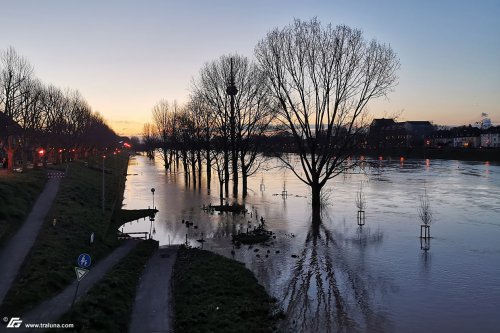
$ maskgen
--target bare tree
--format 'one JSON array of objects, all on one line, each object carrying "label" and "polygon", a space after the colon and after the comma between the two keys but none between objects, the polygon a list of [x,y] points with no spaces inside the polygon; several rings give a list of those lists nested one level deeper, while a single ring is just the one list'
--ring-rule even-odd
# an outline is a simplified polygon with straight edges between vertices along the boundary
[{"label": "bare tree", "polygon": [[33,69],[28,60],[21,56],[19,56],[13,47],[10,47],[0,54],[0,88],[0,105],[3,110],[2,111],[10,118],[15,119],[18,114],[18,109],[16,108],[22,95],[23,84],[31,79],[33,74]]},{"label": "bare tree", "polygon": [[425,187],[424,189],[424,193],[419,196],[419,200],[418,213],[421,220],[423,224],[427,226],[428,225],[432,222],[432,215],[433,215],[431,210],[429,196],[428,198],[427,192]]},{"label": "bare tree", "polygon": [[68,148],[64,154],[68,159],[70,148],[74,156],[78,155],[76,147],[96,145],[104,146],[114,144],[116,136],[99,114],[92,112],[91,107],[78,91],[68,89],[64,93],[59,89],[50,85],[45,85],[33,75],[33,68],[26,59],[18,55],[14,49],[11,47],[0,53],[0,109],[4,114],[5,118],[17,125],[8,127],[16,129],[15,138],[10,134],[2,133],[2,144],[9,157],[9,164],[11,169],[15,150],[20,150],[23,164],[26,165],[31,154],[33,154],[33,162],[37,161],[38,155],[35,149],[38,145],[58,150],[57,159],[62,156],[63,148]]},{"label": "bare tree", "polygon": [[225,65],[221,57],[219,60],[206,63],[200,71],[199,77],[193,81],[193,95],[197,96],[210,110],[210,114],[213,118],[213,122],[214,126],[217,130],[218,143],[218,147],[222,152],[223,160],[217,159],[218,165],[222,165],[224,173],[223,177],[224,181],[225,197],[229,196],[229,156],[230,144],[229,137],[230,133],[229,129],[230,121],[229,117],[230,113],[230,99],[226,92],[227,85],[230,80],[230,67],[229,63]]},{"label": "bare tree", "polygon": [[[33,72],[33,68],[24,57],[18,55],[13,47],[9,47],[8,49],[0,53],[0,109],[9,120],[17,121],[20,114],[20,101],[25,83],[31,79]],[[4,137],[2,140],[2,145],[8,156],[8,169],[13,170],[13,161],[15,152],[22,147],[22,143],[14,139],[14,133],[2,133]],[[16,136],[24,134],[22,131],[16,133]]]},{"label": "bare tree", "polygon": [[[257,137],[265,132],[273,118],[273,108],[271,108],[270,94],[269,87],[265,84],[266,76],[258,67],[247,58],[239,55],[224,55],[217,60],[206,64],[200,72],[200,76],[193,84],[194,95],[201,99],[206,107],[210,109],[209,115],[213,117],[212,121],[219,130],[217,134],[222,140],[224,155],[224,162],[226,173],[224,179],[229,180],[229,159],[232,163],[233,195],[237,195],[239,172],[240,169],[243,187],[243,195],[247,194],[247,178],[257,170],[260,163],[256,162],[258,156],[255,141]],[[234,118],[231,114],[230,99],[226,89],[232,80],[238,92],[234,97]],[[227,181],[226,183],[226,196],[227,194]]]},{"label": "bare tree", "polygon": [[267,75],[269,85],[275,98],[279,103],[278,119],[287,126],[293,137],[300,159],[300,168],[282,159],[286,166],[311,189],[313,216],[319,218],[321,191],[327,181],[343,172],[349,157],[356,148],[355,141],[356,135],[364,125],[366,106],[370,100],[386,95],[396,84],[399,61],[391,47],[373,40],[368,42],[362,37],[361,31],[347,26],[322,26],[316,18],[308,22],[297,20],[282,29],[275,29],[256,45],[255,54],[262,69]]},{"label": "bare tree", "polygon": [[355,200],[356,206],[358,209],[358,211],[365,211],[366,207],[366,200],[365,196],[363,192],[362,184],[361,182],[359,191],[356,194],[356,198]]},{"label": "bare tree", "polygon": [[271,93],[266,83],[266,74],[260,70],[255,63],[250,62],[247,58],[242,58],[237,60],[238,68],[235,82],[240,92],[236,96],[236,137],[239,156],[242,182],[242,192],[243,196],[247,195],[248,188],[247,183],[250,176],[257,172],[263,160],[262,149],[259,145],[259,139],[268,131],[275,116],[275,112],[276,108],[272,106]]},{"label": "bare tree", "polygon": [[155,139],[154,130],[153,125],[149,123],[145,123],[143,127],[142,136],[142,140],[144,147],[144,148],[149,159],[154,159]]},{"label": "bare tree", "polygon": [[173,151],[172,146],[175,139],[177,115],[176,116],[177,109],[177,105],[175,102],[171,110],[169,102],[165,100],[161,100],[153,107],[153,122],[155,127],[156,137],[158,139],[160,154],[161,157],[164,161],[164,165],[165,171],[169,170],[171,166],[173,157]]},{"label": "bare tree", "polygon": [[[197,136],[199,140],[199,148],[203,153],[206,164],[206,175],[207,189],[210,190],[211,186],[212,164],[214,159],[215,153],[212,154],[214,136],[218,134],[217,121],[217,117],[213,112],[214,110],[207,105],[203,97],[198,95],[192,95],[188,106],[189,110],[197,123]],[[201,155],[198,160],[199,164],[199,172],[201,172]],[[201,179],[201,174],[199,178]]]}]

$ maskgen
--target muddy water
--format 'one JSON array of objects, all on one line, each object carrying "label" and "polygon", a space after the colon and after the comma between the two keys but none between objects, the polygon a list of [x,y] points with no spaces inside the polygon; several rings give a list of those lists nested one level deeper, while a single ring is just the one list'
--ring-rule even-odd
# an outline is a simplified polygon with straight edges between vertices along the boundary
[{"label": "muddy water", "polygon": [[[333,180],[326,192],[328,205],[323,214],[322,223],[313,225],[311,221],[308,189],[288,171],[272,169],[258,173],[249,181],[250,194],[244,201],[250,213],[243,215],[209,214],[201,209],[203,205],[218,204],[218,188],[214,177],[210,195],[203,180],[201,188],[193,189],[185,184],[183,173],[163,173],[161,159],[153,163],[140,155],[130,160],[124,201],[126,209],[145,208],[154,205],[150,188],[155,187],[154,204],[159,210],[155,221],[144,220],[128,223],[123,231],[152,231],[153,235],[162,245],[183,243],[187,240],[193,246],[202,246],[197,240],[204,239],[203,247],[243,262],[277,300],[288,316],[283,325],[286,331],[297,332],[392,332],[497,332],[500,328],[500,192],[500,166],[488,163],[430,160],[382,161],[380,168],[360,170]],[[243,246],[232,255],[231,234],[257,225],[262,216],[277,236],[269,245]],[[430,197],[433,214],[430,244],[420,244],[420,224],[417,209],[424,187]],[[367,205],[365,226],[357,226],[355,198],[361,182]],[[182,220],[193,222],[194,226],[187,229]],[[281,195],[284,188],[288,192],[286,197]],[[422,245],[429,247],[427,251],[421,249]]]}]

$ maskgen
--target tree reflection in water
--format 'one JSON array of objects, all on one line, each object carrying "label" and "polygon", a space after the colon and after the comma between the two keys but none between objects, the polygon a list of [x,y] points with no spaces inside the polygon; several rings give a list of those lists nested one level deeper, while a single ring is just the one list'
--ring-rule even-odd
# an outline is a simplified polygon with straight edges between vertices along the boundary
[{"label": "tree reflection in water", "polygon": [[358,247],[357,251],[364,257],[364,249],[371,244],[379,244],[383,239],[381,231],[372,234],[369,230],[358,230],[357,235],[350,240],[340,233],[330,231],[320,219],[312,222],[307,233],[304,246],[292,271],[291,277],[284,291],[282,304],[287,316],[283,329],[292,332],[354,332],[359,331],[382,332],[390,331],[388,320],[375,307],[375,295],[387,286],[387,281],[378,280],[372,277],[366,272],[363,260],[353,260],[347,252],[350,244]]}]

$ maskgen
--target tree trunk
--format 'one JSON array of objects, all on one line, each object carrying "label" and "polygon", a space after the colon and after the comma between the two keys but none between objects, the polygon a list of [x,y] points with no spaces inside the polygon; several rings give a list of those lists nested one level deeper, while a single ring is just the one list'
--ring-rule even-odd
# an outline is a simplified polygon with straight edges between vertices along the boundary
[{"label": "tree trunk", "polygon": [[187,157],[183,151],[183,158],[182,162],[184,170],[185,186],[188,187],[189,185],[189,166],[187,162]]},{"label": "tree trunk", "polygon": [[242,172],[242,193],[243,197],[246,197],[247,195],[247,181],[248,175],[247,177],[246,173]]},{"label": "tree trunk", "polygon": [[197,152],[198,175],[198,179],[199,185],[198,187],[201,188],[202,169],[202,165],[201,152],[199,149]]},{"label": "tree trunk", "polygon": [[162,151],[164,161],[164,165],[165,171],[166,173],[169,169],[170,167],[169,158],[169,154],[167,149],[163,148]]},{"label": "tree trunk", "polygon": [[312,198],[311,202],[312,208],[312,216],[313,222],[319,222],[321,219],[321,192],[322,186],[321,186],[317,183],[313,183],[309,186],[311,187],[311,192]]},{"label": "tree trunk", "polygon": [[221,207],[223,204],[223,200],[224,194],[223,196],[224,190],[223,192],[224,188],[223,190],[224,182],[221,180],[219,180],[220,192],[220,203]]},{"label": "tree trunk", "polygon": [[207,189],[210,190],[211,186],[211,175],[212,171],[211,166],[211,161],[210,152],[207,152],[206,170],[206,177],[207,185]]},{"label": "tree trunk", "polygon": [[194,156],[194,152],[192,152],[191,155],[191,163],[193,183],[193,187],[195,190],[197,186],[196,171],[196,162]]},{"label": "tree trunk", "polygon": [[241,162],[241,166],[242,170],[241,169],[242,179],[242,195],[244,199],[247,195],[247,189],[248,173],[247,175],[248,170],[242,160]]}]

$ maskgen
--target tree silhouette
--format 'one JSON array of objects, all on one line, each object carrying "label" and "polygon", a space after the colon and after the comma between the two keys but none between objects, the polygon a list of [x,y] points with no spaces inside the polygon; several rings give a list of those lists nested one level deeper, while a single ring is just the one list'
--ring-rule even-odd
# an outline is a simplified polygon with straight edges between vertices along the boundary
[{"label": "tree silhouette", "polygon": [[399,67],[399,62],[392,48],[373,40],[368,42],[362,36],[361,31],[343,25],[334,27],[330,24],[323,27],[316,18],[308,22],[297,20],[282,29],[276,28],[256,45],[255,54],[262,70],[266,73],[269,86],[275,99],[279,103],[278,118],[288,129],[293,136],[300,160],[299,166],[283,161],[297,177],[311,188],[313,214],[319,217],[321,200],[320,193],[327,181],[340,174],[345,170],[347,159],[356,150],[356,138],[365,124],[366,106],[370,100],[386,95],[395,85],[397,80],[396,71]]}]

